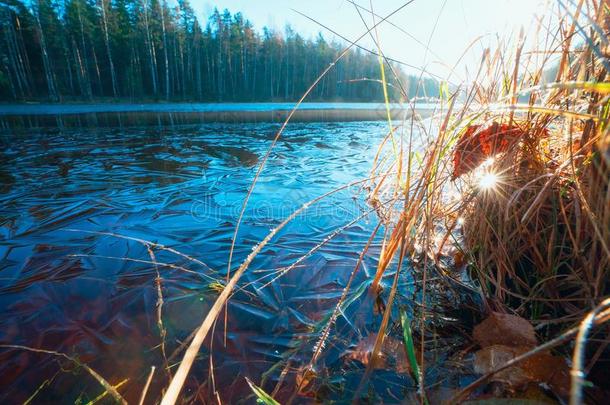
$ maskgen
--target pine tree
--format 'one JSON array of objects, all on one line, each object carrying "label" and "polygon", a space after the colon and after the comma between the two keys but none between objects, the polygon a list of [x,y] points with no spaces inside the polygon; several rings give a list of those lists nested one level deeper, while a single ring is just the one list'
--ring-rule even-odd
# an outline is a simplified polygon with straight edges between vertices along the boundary
[{"label": "pine tree", "polygon": [[[149,99],[213,101],[277,101],[298,99],[340,53],[344,45],[327,39],[321,34],[312,39],[304,39],[288,25],[282,34],[264,26],[260,32],[240,13],[214,9],[205,25],[200,24],[188,0],[178,0],[173,7],[165,0],[35,0],[27,6],[18,0],[3,0],[0,7],[0,97],[5,100],[21,100],[31,98],[46,98],[57,100],[67,97],[88,100],[104,96],[129,97],[135,100]],[[360,50],[352,50],[324,77],[310,95],[310,100],[383,101],[383,95],[379,79],[379,65],[376,57]],[[438,94],[438,85],[431,79],[421,79],[401,75],[409,96]],[[390,88],[391,97],[399,96],[397,86]]]}]

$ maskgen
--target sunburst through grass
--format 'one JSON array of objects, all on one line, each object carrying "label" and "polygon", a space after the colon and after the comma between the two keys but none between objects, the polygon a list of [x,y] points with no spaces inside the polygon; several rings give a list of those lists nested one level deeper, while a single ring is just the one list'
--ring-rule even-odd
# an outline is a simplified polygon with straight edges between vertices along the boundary
[{"label": "sunburst through grass", "polygon": [[[382,18],[373,9],[354,4],[364,23],[366,12],[374,20],[357,40],[345,48],[303,95],[273,138],[245,195],[229,247],[225,278],[198,259],[152,241],[108,233],[103,235],[135,241],[147,248],[150,260],[97,256],[153,265],[156,271],[157,317],[165,373],[169,382],[160,399],[162,405],[179,403],[187,379],[195,362],[200,361],[201,346],[209,340],[210,397],[222,401],[214,386],[214,350],[210,334],[227,332],[227,303],[237,293],[246,291],[253,300],[292,271],[307,271],[307,258],[360,221],[376,214],[377,225],[357,256],[346,283],[332,297],[335,301],[312,319],[306,319],[307,329],[290,340],[286,353],[274,353],[275,365],[257,381],[244,378],[260,401],[276,404],[276,395],[290,403],[302,395],[322,400],[319,387],[353,397],[354,402],[377,399],[372,377],[380,365],[409,376],[406,389],[420,403],[434,402],[437,386],[459,389],[447,374],[473,374],[460,356],[473,349],[468,343],[471,323],[491,312],[518,315],[535,329],[534,342],[547,341],[537,348],[519,348],[511,362],[518,362],[543,350],[557,349],[553,355],[569,356],[571,347],[558,345],[578,335],[572,378],[574,404],[582,399],[583,374],[609,359],[607,330],[588,330],[606,321],[610,285],[610,87],[608,83],[610,12],[607,1],[582,0],[559,5],[535,21],[533,35],[540,37],[529,50],[521,33],[513,41],[499,40],[495,49],[484,49],[475,77],[450,87],[448,78],[442,84],[434,116],[426,120],[416,114],[414,102],[404,108],[410,112],[400,123],[392,120],[386,85],[399,80],[383,52],[378,28],[409,2]],[[277,143],[298,106],[357,42],[368,35],[375,40],[389,128],[371,164],[371,176],[342,186],[304,203],[258,241],[236,269],[232,269],[233,252],[247,203]],[[296,217],[324,199],[356,186],[371,207],[333,231],[289,265],[274,269],[249,283],[239,283],[259,253]],[[180,343],[167,340],[164,285],[168,283],[161,270],[166,267],[197,275],[201,272],[157,260],[155,252],[165,251],[203,269],[209,295],[214,299],[197,328]],[[327,352],[356,343],[349,354],[360,363],[349,391],[335,379],[325,361]],[[85,368],[117,401],[125,402],[117,390],[89,368]],[[337,321],[341,319],[359,342],[345,342]],[[507,386],[492,393],[509,396],[522,387]],[[352,280],[366,268],[369,278],[356,287]],[[474,392],[468,387],[453,398],[459,402]],[[356,318],[364,313],[374,320],[363,326]],[[153,367],[141,396],[143,402],[154,373]],[[376,241],[375,268],[367,268]],[[449,344],[457,334],[460,338],[459,351]],[[552,392],[558,400],[568,400],[563,391]],[[490,375],[509,367],[501,363]],[[65,354],[45,351],[74,362]],[[470,317],[468,329],[459,325]],[[225,327],[214,328],[220,317]],[[166,346],[176,349],[166,357]],[[337,374],[346,375],[347,365]],[[414,291],[401,290],[408,284]],[[490,379],[484,375],[477,384]],[[33,350],[12,345],[13,349]]]}]

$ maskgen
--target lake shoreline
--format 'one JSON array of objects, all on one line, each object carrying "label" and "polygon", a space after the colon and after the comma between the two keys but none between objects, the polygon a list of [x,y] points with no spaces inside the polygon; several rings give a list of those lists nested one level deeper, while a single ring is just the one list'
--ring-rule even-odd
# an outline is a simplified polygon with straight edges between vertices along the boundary
[{"label": "lake shoreline", "polygon": [[[221,122],[219,123],[254,123],[263,122],[280,123],[286,120],[294,107],[294,103],[219,103],[201,104],[174,103],[170,104],[126,104],[112,105],[108,104],[48,105],[43,104],[29,105],[14,105],[0,106],[0,126],[5,129],[52,127],[110,126],[177,125]],[[388,119],[387,107],[382,103],[304,103],[292,114],[291,122],[339,122],[362,121],[384,121]],[[412,117],[414,109],[396,104],[392,104],[389,109],[392,120],[402,120]],[[432,104],[421,104],[414,111],[422,116],[429,116],[436,106]]]}]

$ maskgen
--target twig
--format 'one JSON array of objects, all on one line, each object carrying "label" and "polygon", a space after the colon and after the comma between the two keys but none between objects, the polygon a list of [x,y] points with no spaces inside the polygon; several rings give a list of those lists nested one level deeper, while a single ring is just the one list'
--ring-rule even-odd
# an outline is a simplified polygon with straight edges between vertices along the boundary
[{"label": "twig", "polygon": [[139,405],[143,405],[149,388],[156,368],[155,366],[152,366],[146,382],[140,397],[139,404]]},{"label": "twig", "polygon": [[140,238],[132,237],[111,232],[93,231],[78,229],[72,229],[68,228],[62,230],[72,232],[77,232],[100,235],[110,236],[122,239],[134,241],[138,242],[146,246],[152,246],[152,247],[160,250],[164,250],[186,259],[190,261],[201,265],[205,267],[210,271],[215,272],[212,268],[205,263],[200,260],[185,254],[167,246]]},{"label": "twig", "polygon": [[[154,264],[155,262],[147,260],[124,257],[102,255],[86,254],[71,254],[67,257],[79,257],[98,258],[114,260],[118,260],[134,262],[139,263],[150,264]],[[184,267],[176,265],[170,263],[166,263],[157,261],[156,264],[157,266],[166,267],[174,269],[204,277],[211,281],[218,282],[214,278],[202,273],[188,269]]]},{"label": "twig", "polygon": [[127,405],[127,402],[113,386],[99,374],[87,365],[64,353],[50,350],[34,348],[20,345],[7,345],[1,344],[0,348],[8,348],[28,351],[38,353],[50,354],[55,356],[62,357],[74,363],[79,366],[81,366],[93,377],[99,382],[116,401],[124,405]]},{"label": "twig", "polygon": [[156,273],[155,285],[157,293],[157,300],[156,304],[157,314],[157,323],[159,330],[160,334],[161,342],[160,346],[162,355],[164,360],[165,370],[170,379],[172,377],[167,358],[166,351],[166,338],[167,332],[164,326],[162,318],[162,313],[163,305],[164,301],[162,291],[161,278],[155,255],[153,250],[151,246],[147,244],[147,249],[150,256],[151,260],[154,265]]},{"label": "twig", "polygon": [[187,350],[180,365],[169,386],[162,400],[161,405],[173,405],[176,401],[200,348],[210,329],[225,305],[228,299],[240,278],[257,255],[275,235],[302,212],[306,210],[312,205],[329,196],[335,193],[357,184],[363,183],[370,180],[370,178],[350,183],[329,192],[305,203],[288,217],[268,234],[261,242],[255,246],[251,252],[233,275],[205,317]]}]

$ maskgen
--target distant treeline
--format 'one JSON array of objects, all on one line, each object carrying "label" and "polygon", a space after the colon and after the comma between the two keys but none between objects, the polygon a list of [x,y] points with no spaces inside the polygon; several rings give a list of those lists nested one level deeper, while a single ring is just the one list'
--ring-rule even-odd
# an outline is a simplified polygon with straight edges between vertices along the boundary
[{"label": "distant treeline", "polygon": [[[0,0],[0,99],[6,100],[50,99],[55,101],[68,100],[91,100],[110,97],[137,100],[260,101],[297,100],[340,52],[345,44],[326,41],[321,34],[314,39],[306,39],[288,27],[281,33],[264,27],[260,33],[240,13],[214,11],[205,25],[201,25],[187,0],[178,0],[175,6],[156,0],[35,0],[24,2],[13,0]],[[359,49],[350,51],[317,86],[310,96],[311,100],[383,101],[378,57]],[[414,77],[406,76],[394,65],[409,96],[438,96],[438,85],[431,79],[420,81]],[[388,68],[388,75],[391,79],[390,92],[395,101],[401,96]]]}]

